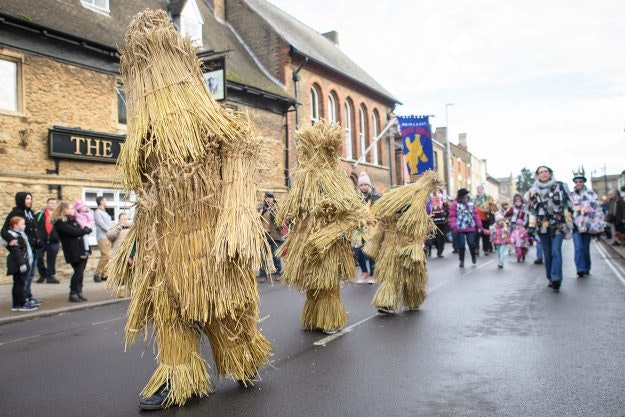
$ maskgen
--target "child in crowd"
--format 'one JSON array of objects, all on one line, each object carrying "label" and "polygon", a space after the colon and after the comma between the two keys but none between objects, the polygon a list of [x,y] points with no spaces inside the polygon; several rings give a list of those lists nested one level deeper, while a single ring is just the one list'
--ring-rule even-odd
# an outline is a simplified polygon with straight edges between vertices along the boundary
[{"label": "child in crowd", "polygon": [[491,241],[495,246],[495,250],[497,254],[498,258],[498,268],[503,268],[505,255],[506,246],[509,242],[509,229],[507,225],[503,215],[498,212],[495,215],[495,223],[490,228]]},{"label": "child in crowd", "polygon": [[[87,227],[91,229],[94,229],[95,222],[93,213],[91,211],[87,206],[85,201],[79,199],[74,202],[75,215],[75,219],[78,224],[83,228]],[[85,258],[89,256],[91,251],[87,237],[83,238],[84,246],[84,256]]]},{"label": "child in crowd", "polygon": [[9,228],[8,233],[17,240],[17,244],[12,246],[7,246],[9,253],[7,259],[7,275],[13,275],[12,302],[12,311],[36,311],[38,307],[26,299],[25,290],[25,285],[26,275],[32,262],[33,257],[33,253],[25,233],[26,224],[24,218],[17,216],[13,216],[9,221]]},{"label": "child in crowd", "polygon": [[510,239],[512,244],[514,245],[517,259],[517,262],[524,262],[526,254],[528,250],[529,244],[529,235],[527,231],[524,226],[524,221],[520,219],[517,222],[515,229],[511,234]]}]

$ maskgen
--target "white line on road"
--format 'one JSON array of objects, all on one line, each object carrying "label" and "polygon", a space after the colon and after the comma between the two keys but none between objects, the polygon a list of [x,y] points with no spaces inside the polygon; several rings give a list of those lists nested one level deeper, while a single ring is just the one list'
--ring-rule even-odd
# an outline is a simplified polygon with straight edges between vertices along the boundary
[{"label": "white line on road", "polygon": [[0,346],[6,345],[8,344],[15,343],[23,341],[40,337],[42,335],[32,335],[34,336],[30,336],[22,338],[11,340],[6,342],[0,343]]},{"label": "white line on road", "polygon": [[490,260],[486,262],[470,270],[470,271],[463,274],[460,276],[465,276],[470,274],[494,262],[494,260]]},{"label": "white line on road", "polygon": [[[352,331],[356,327],[380,315],[376,313],[358,322],[346,327],[342,329],[336,333],[323,338],[313,343],[318,346],[324,346],[328,343],[333,341],[339,338],[343,335]],[[432,289],[427,291],[428,295],[433,293],[445,285],[446,285],[453,281],[453,278],[440,284]],[[475,271],[495,261],[491,260],[480,266],[475,268],[469,272],[463,275],[463,276]]]},{"label": "white line on road", "polygon": [[120,317],[112,319],[96,322],[91,323],[92,326],[96,326],[101,324],[108,323],[124,319],[126,317]]},{"label": "white line on road", "polygon": [[603,258],[608,265],[623,284],[625,285],[625,278],[623,274],[623,270],[621,266],[611,260],[606,250],[597,243],[593,241],[595,248],[602,254]]}]

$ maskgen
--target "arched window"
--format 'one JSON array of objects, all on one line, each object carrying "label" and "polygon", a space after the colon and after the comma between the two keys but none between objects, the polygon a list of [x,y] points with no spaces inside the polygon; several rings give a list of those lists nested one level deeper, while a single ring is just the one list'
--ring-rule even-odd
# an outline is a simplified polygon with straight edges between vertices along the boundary
[{"label": "arched window", "polygon": [[[372,129],[373,137],[372,141],[376,139],[380,131],[379,126],[379,115],[377,110],[372,111]],[[380,163],[381,150],[382,140],[380,139],[372,149],[372,160],[373,164],[379,165]]]},{"label": "arched window", "polygon": [[352,143],[353,139],[352,124],[352,105],[348,99],[345,103],[345,124],[344,122],[345,130],[345,158],[349,159],[353,159],[353,148]]},{"label": "arched window", "polygon": [[317,90],[315,86],[313,86],[310,90],[310,117],[311,121],[313,124],[319,121],[319,95]]},{"label": "arched window", "polygon": [[[369,145],[368,125],[367,120],[366,112],[366,108],[362,104],[359,108],[359,135],[360,157],[364,156],[366,150]],[[366,161],[371,158],[365,157],[361,160]]]},{"label": "arched window", "polygon": [[336,105],[336,99],[333,93],[328,94],[328,121],[332,123],[333,123],[337,122],[338,118],[338,113]]}]

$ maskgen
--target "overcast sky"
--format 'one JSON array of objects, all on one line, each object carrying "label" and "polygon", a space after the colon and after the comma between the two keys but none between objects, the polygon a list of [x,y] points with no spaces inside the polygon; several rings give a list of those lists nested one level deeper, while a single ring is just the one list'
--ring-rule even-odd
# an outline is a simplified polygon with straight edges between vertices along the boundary
[{"label": "overcast sky", "polygon": [[452,141],[457,143],[458,133],[467,133],[469,151],[487,161],[489,174],[498,177],[517,175],[524,165],[533,171],[539,164],[551,165],[557,178],[570,183],[572,170],[583,164],[589,177],[592,170],[603,176],[604,163],[608,174],[619,174],[625,166],[625,0],[396,0],[391,2],[362,0],[268,0],[275,5],[319,32],[338,30],[340,48],[403,103],[395,112],[399,114],[434,114],[433,126],[445,126],[445,104],[450,102],[448,122]]}]

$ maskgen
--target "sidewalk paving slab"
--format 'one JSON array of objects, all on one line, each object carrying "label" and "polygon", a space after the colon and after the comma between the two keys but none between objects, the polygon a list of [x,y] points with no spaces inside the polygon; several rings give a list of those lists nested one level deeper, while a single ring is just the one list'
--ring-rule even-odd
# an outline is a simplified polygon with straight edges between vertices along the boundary
[{"label": "sidewalk paving slab", "polygon": [[4,284],[0,285],[0,325],[20,321],[60,314],[67,312],[91,308],[104,305],[128,301],[130,298],[118,298],[114,290],[106,288],[104,282],[97,283],[92,280],[85,277],[83,285],[83,295],[89,300],[78,303],[69,302],[69,278],[62,278],[60,284],[37,283],[33,282],[31,286],[32,295],[42,303],[36,311],[30,312],[15,312],[11,311],[12,299],[11,292],[12,288],[12,284]]}]

